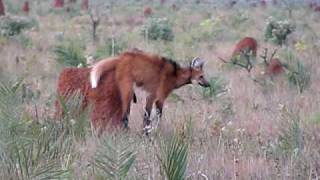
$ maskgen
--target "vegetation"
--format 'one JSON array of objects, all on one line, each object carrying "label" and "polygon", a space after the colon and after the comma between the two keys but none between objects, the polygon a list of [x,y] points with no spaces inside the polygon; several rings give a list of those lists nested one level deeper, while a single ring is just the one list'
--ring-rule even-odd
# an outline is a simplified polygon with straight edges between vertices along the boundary
[{"label": "vegetation", "polygon": [[295,29],[295,25],[294,25],[287,20],[278,20],[278,21],[271,18],[268,20],[267,25],[265,32],[265,39],[274,43],[278,45],[282,45],[286,42],[287,38],[288,35],[292,33]]},{"label": "vegetation", "polygon": [[70,39],[71,40],[66,40],[58,45],[54,48],[54,52],[56,55],[56,60],[60,63],[69,66],[80,66],[84,67],[88,65],[87,64],[84,54],[84,49],[85,49],[84,45],[82,45],[80,40]]},{"label": "vegetation", "polygon": [[[6,9],[6,16],[1,16],[0,27],[0,179],[142,179],[310,179],[320,179],[320,143],[319,80],[320,73],[319,50],[319,12],[315,9],[320,5],[313,4],[312,8],[303,0],[266,2],[265,6],[255,2],[237,1],[231,4],[226,1],[211,1],[207,4],[202,1],[184,3],[183,1],[152,1],[145,0],[113,1],[91,0],[81,8],[82,1],[66,1],[41,0],[29,1],[30,10],[27,18],[22,11],[23,0],[2,0]],[[180,59],[188,59],[198,56],[206,60],[204,68],[212,87],[205,89],[192,85],[177,90],[170,95],[164,107],[162,122],[156,122],[157,117],[153,117],[153,127],[157,127],[148,137],[142,136],[142,119],[145,94],[136,89],[138,104],[132,104],[129,120],[130,131],[115,130],[98,137],[89,122],[90,106],[86,111],[81,108],[82,97],[77,92],[70,99],[63,99],[56,96],[57,80],[62,68],[70,66],[77,67],[88,67],[87,55],[91,54],[95,60],[118,54],[127,49],[133,48],[168,56],[182,64],[188,64]],[[259,47],[256,60],[250,59],[252,66],[250,73],[242,68],[235,69],[223,68],[225,63],[216,59],[218,55],[225,59],[230,57],[235,44],[246,35],[258,40]],[[270,53],[282,63],[284,72],[270,77],[265,71],[265,64],[260,57],[265,48],[276,51],[267,53],[266,62],[271,62]],[[92,40],[92,24],[89,13],[95,9],[99,15],[100,23],[96,30],[99,38]],[[58,98],[61,104],[65,117],[58,121],[55,116],[55,102]],[[246,66],[249,54],[227,62]],[[146,8],[152,9],[150,15],[143,16]],[[261,86],[258,81],[266,82]]]},{"label": "vegetation", "polygon": [[118,55],[119,54],[127,48],[127,43],[120,39],[108,39],[105,43],[97,48],[94,58],[97,59],[101,59],[106,57]]},{"label": "vegetation", "polygon": [[2,17],[0,23],[0,36],[11,37],[17,35],[18,35],[23,31],[31,28],[36,26],[37,24],[37,22],[35,20],[26,18],[18,17],[13,17],[7,16],[9,17]]},{"label": "vegetation", "polygon": [[151,18],[148,23],[147,23],[143,29],[142,34],[147,38],[153,40],[158,40],[171,41],[175,38],[174,37],[173,31],[170,24],[166,18]]},{"label": "vegetation", "polygon": [[161,157],[159,157],[161,164],[161,166],[167,179],[170,180],[184,180],[186,175],[187,162],[188,150],[188,144],[183,140],[177,136],[173,136],[163,145],[162,150],[163,151]]}]

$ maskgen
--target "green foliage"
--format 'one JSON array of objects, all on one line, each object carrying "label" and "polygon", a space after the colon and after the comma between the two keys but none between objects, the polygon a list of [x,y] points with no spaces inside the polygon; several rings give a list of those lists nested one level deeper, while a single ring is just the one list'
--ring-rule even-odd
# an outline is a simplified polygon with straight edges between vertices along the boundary
[{"label": "green foliage", "polygon": [[80,92],[81,91],[77,91],[70,95],[69,95],[67,99],[61,98],[63,97],[58,97],[58,100],[61,106],[62,110],[64,116],[62,120],[64,122],[63,126],[68,130],[69,135],[71,135],[77,139],[83,139],[86,137],[86,133],[89,127],[88,118],[86,115],[88,111],[84,111],[82,105],[83,101],[83,97]]},{"label": "green foliage", "polygon": [[23,81],[18,81],[14,83],[0,83],[0,124],[1,122],[0,131],[1,135],[0,140],[0,179],[56,179],[67,178],[70,166],[70,162],[75,155],[71,136],[68,136],[68,131],[63,124],[51,123],[47,121],[41,124],[36,122],[28,116],[26,116],[21,103],[20,86]]},{"label": "green foliage", "polygon": [[302,93],[305,89],[309,87],[311,82],[311,77],[310,70],[303,64],[301,62],[293,53],[293,52],[288,50],[284,58],[285,60],[286,58],[287,62],[284,66],[288,71],[287,75],[290,85],[297,88],[300,94],[301,93]]},{"label": "green foliage", "polygon": [[37,22],[35,20],[26,18],[16,17],[11,17],[7,16],[9,17],[4,17],[0,18],[0,36],[11,37],[19,34],[25,30],[30,29],[35,26],[36,26]]},{"label": "green foliage", "polygon": [[188,144],[182,140],[179,136],[173,135],[172,137],[162,145],[162,153],[159,157],[159,159],[161,163],[161,167],[165,173],[166,179],[171,180],[184,180],[185,178],[187,165],[188,149]]},{"label": "green foliage", "polygon": [[98,174],[100,174],[104,179],[119,180],[124,180],[127,176],[130,169],[134,162],[136,157],[135,144],[133,141],[130,141],[128,136],[125,135],[111,136],[100,139],[100,143],[94,157],[93,161],[94,167],[98,170]]},{"label": "green foliage", "polygon": [[94,59],[100,59],[120,54],[123,50],[127,48],[127,44],[126,42],[119,39],[113,39],[115,40],[109,39],[102,45],[103,46],[98,47],[95,54]]},{"label": "green foliage", "polygon": [[54,52],[56,56],[56,60],[60,63],[64,65],[71,66],[81,66],[86,67],[87,65],[86,59],[84,55],[85,46],[81,42],[80,40],[70,39],[68,40],[66,40],[58,45],[54,48]]},{"label": "green foliage", "polygon": [[150,18],[148,22],[145,25],[142,32],[142,35],[149,39],[156,40],[173,41],[174,37],[174,34],[171,26],[172,26],[166,18]]},{"label": "green foliage", "polygon": [[225,88],[226,84],[224,79],[222,77],[218,76],[217,76],[209,79],[209,81],[210,87],[206,88],[201,88],[202,92],[202,96],[206,99],[210,98],[215,97],[226,90]]},{"label": "green foliage", "polygon": [[[67,162],[61,162],[61,158],[67,161],[69,155],[69,159],[72,152],[70,142],[68,138],[66,139],[64,135],[57,132],[55,128],[51,127],[47,129],[44,129],[45,126],[40,129],[40,126],[32,124],[29,130],[25,132],[27,136],[24,140],[20,135],[12,139],[6,146],[1,153],[1,157],[0,161],[1,165],[0,176],[5,177],[9,177],[17,179],[59,179],[67,177],[68,168],[61,165],[68,165]],[[31,136],[29,131],[33,131],[34,134]]]},{"label": "green foliage", "polygon": [[290,83],[298,88],[299,93],[302,93],[308,86],[309,88],[310,82],[310,78],[311,74],[310,73],[306,68],[301,62],[297,61],[295,65],[291,67],[292,71],[291,70],[288,74],[288,80]]},{"label": "green foliage", "polygon": [[278,20],[278,21],[271,18],[267,23],[267,26],[265,32],[265,39],[274,43],[278,45],[282,45],[286,42],[287,36],[295,30],[295,25],[294,25],[287,20]]}]

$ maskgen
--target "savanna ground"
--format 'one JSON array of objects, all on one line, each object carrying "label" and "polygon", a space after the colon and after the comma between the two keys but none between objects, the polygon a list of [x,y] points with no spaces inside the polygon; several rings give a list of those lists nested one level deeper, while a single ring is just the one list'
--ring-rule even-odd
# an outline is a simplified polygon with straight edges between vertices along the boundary
[{"label": "savanna ground", "polygon": [[[21,10],[22,0],[4,0],[7,16],[21,16],[32,26],[21,32],[9,35],[2,32],[0,39],[0,77],[1,81],[0,96],[0,168],[0,179],[256,179],[319,179],[320,175],[320,85],[319,40],[320,13],[310,9],[305,1],[278,1],[277,5],[269,4],[265,7],[259,3],[253,8],[247,1],[241,1],[231,8],[228,2],[218,1],[203,2],[165,1],[114,1],[92,0],[88,11],[80,9],[80,1],[72,5],[67,3],[63,9],[53,9],[53,1],[45,0],[30,1],[30,13],[26,16]],[[211,89],[206,91],[194,85],[189,85],[173,92],[166,102],[163,117],[159,126],[148,139],[142,135],[142,122],[145,93],[138,91],[138,104],[133,104],[129,120],[130,131],[108,133],[98,139],[90,126],[87,112],[79,112],[78,100],[66,103],[67,118],[57,123],[53,118],[57,79],[60,71],[67,66],[87,66],[86,56],[91,56],[94,62],[131,48],[135,48],[169,57],[185,65],[196,55],[206,60],[205,71],[212,84]],[[253,70],[249,73],[243,68],[222,63],[217,56],[229,59],[235,43],[245,36],[255,37],[259,44],[258,56],[255,61]],[[275,76],[265,73],[263,62],[259,55],[263,54],[264,48],[268,48],[270,54],[274,49],[278,49],[275,56],[300,73],[294,80],[289,70]],[[265,39],[267,24],[272,19],[276,21],[286,21],[295,27],[281,46]],[[167,30],[155,35],[165,38],[153,40],[150,32],[144,29],[155,21],[158,26]],[[92,36],[92,23],[89,11],[100,19],[95,41]]]}]

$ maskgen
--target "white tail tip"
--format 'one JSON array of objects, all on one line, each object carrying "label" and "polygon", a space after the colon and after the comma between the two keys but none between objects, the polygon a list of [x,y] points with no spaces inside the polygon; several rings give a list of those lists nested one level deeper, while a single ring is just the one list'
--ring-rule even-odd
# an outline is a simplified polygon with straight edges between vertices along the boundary
[{"label": "white tail tip", "polygon": [[95,75],[92,71],[90,74],[90,80],[91,86],[92,88],[96,88],[98,83],[96,77],[95,79]]}]

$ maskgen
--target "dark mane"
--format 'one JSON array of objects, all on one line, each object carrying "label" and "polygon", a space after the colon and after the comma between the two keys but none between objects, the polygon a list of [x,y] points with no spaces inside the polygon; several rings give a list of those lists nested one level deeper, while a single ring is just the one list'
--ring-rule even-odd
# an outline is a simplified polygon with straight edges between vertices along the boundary
[{"label": "dark mane", "polygon": [[173,73],[175,75],[177,75],[178,70],[182,68],[181,67],[178,63],[171,59],[170,58],[162,57],[162,59],[163,61],[172,65],[174,70]]}]

